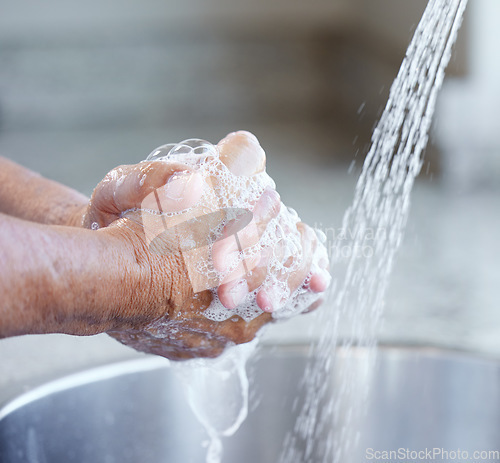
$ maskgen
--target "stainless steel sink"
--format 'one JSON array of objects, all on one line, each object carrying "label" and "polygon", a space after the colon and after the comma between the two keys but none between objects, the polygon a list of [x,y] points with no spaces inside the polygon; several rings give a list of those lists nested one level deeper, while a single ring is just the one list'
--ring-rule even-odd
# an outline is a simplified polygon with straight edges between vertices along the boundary
[{"label": "stainless steel sink", "polygon": [[[0,408],[0,463],[128,463],[201,463],[205,461],[206,434],[194,417],[184,398],[180,383],[162,358],[146,358],[142,360],[114,364],[87,371],[51,382],[17,398]],[[498,363],[455,353],[435,350],[396,348],[381,348],[372,381],[369,405],[363,419],[361,436],[353,462],[360,463],[367,456],[366,449],[383,450],[440,448],[444,450],[481,451],[500,450],[500,367]],[[285,434],[293,428],[296,414],[293,405],[299,391],[299,385],[307,357],[307,347],[289,346],[264,350],[250,366],[253,382],[250,416],[233,437],[224,439],[224,463],[277,463]],[[368,362],[368,354],[361,349],[349,356],[349,361]],[[335,376],[330,382],[333,395],[338,380]],[[335,362],[346,362],[346,357],[340,352]],[[500,461],[498,457],[486,461]]]}]

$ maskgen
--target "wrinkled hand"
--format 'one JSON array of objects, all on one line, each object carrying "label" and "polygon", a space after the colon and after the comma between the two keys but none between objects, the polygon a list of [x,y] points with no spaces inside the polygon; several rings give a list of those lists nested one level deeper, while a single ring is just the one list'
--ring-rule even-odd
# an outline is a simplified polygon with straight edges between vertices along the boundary
[{"label": "wrinkled hand", "polygon": [[[88,228],[108,228],[132,248],[142,276],[138,284],[136,306],[127,305],[127,313],[119,315],[125,320],[134,320],[133,324],[125,322],[123,328],[108,333],[116,339],[139,350],[177,360],[195,357],[214,357],[219,355],[227,345],[247,342],[254,338],[258,330],[272,319],[273,305],[264,288],[256,294],[256,303],[265,312],[247,323],[237,315],[219,323],[206,318],[203,313],[212,301],[212,292],[207,289],[195,293],[193,279],[175,236],[159,235],[154,229],[162,230],[167,219],[169,230],[176,223],[199,217],[207,211],[197,206],[206,186],[201,176],[183,164],[158,161],[146,161],[136,165],[119,167],[110,172],[96,188],[84,217],[84,226]],[[251,177],[265,169],[265,156],[256,138],[247,132],[237,132],[227,136],[218,145],[221,159],[234,175]],[[232,310],[251,292],[260,286],[266,276],[268,256],[263,253],[256,262],[249,262],[251,272],[233,275],[218,285],[217,294],[222,304]],[[306,225],[300,222],[297,227],[301,233],[303,256],[309,256],[301,261],[287,283],[291,293],[304,283],[312,292],[323,292],[328,283],[322,274],[310,275],[311,258],[316,244],[316,234]],[[260,234],[278,213],[281,205],[279,196],[275,190],[267,189],[254,205],[252,222],[239,233],[242,248],[246,248],[258,242]],[[213,245],[212,257],[215,268],[224,268],[228,258],[234,251],[234,240],[220,240]],[[155,236],[162,236],[161,247],[169,252],[152,252],[152,243]],[[191,208],[188,212],[169,217],[159,213],[184,211]],[[239,194],[236,190],[227,194]],[[293,265],[292,258],[287,265]]]}]

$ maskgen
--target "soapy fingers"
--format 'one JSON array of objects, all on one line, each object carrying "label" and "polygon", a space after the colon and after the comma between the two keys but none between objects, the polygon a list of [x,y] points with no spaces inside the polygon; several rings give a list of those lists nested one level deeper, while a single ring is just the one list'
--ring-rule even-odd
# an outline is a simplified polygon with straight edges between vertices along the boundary
[{"label": "soapy fingers", "polygon": [[[86,228],[104,227],[121,217],[123,213],[130,210],[148,206],[157,211],[161,209],[165,212],[176,212],[190,207],[198,201],[202,194],[202,179],[188,167],[179,163],[168,163],[157,161],[144,162],[134,165],[125,165],[117,167],[107,174],[94,191],[83,223]],[[142,204],[145,198],[151,199],[147,204]]]},{"label": "soapy fingers", "polygon": [[[233,174],[241,176],[251,177],[265,170],[265,154],[256,137],[245,130],[228,134],[218,145],[221,160]],[[288,278],[286,282],[288,289],[287,293],[290,294],[304,284],[310,291],[319,293],[325,291],[329,282],[329,276],[324,267],[311,272],[312,256],[316,247],[316,236],[313,230],[303,223],[298,223],[297,228],[301,235],[301,250],[297,249],[294,257],[289,258],[288,269],[300,258],[301,262],[287,277],[281,277],[281,281]],[[241,277],[242,265],[238,267],[237,272],[229,276],[218,291],[221,301],[226,308],[234,308],[237,303],[245,300],[247,294],[263,284],[267,274],[267,264],[269,260],[269,252],[263,252],[251,262],[251,272],[247,272],[245,280],[238,280],[237,276]],[[238,234],[237,239],[224,240],[214,245],[214,264],[217,269],[225,269],[231,260],[228,256],[238,256],[238,247],[246,248],[254,245],[263,232],[270,220],[256,221],[262,225],[258,230],[247,227]],[[262,288],[256,295],[257,306],[266,311],[271,312],[283,302],[284,295],[279,298],[274,294],[280,292],[284,288]],[[254,215],[259,216],[260,212],[265,209],[266,191],[254,207]],[[295,233],[285,226],[284,233]],[[272,217],[276,217],[280,208],[275,206],[275,213]],[[275,252],[280,253],[281,242]]]}]

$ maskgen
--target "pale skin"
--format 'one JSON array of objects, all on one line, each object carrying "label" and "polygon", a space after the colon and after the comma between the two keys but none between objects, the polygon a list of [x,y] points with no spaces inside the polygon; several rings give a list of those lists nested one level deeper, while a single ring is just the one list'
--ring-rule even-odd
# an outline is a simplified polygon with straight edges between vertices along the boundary
[{"label": "pale skin", "polygon": [[[162,204],[181,209],[195,204],[200,195],[198,180],[184,166],[156,161],[115,168],[96,188],[90,199],[70,188],[42,177],[0,156],[0,316],[0,338],[28,334],[63,333],[74,335],[91,335],[106,332],[122,342],[140,350],[177,360],[195,357],[213,357],[219,355],[227,345],[247,342],[254,338],[261,327],[272,320],[273,309],[264,291],[257,293],[256,303],[266,312],[249,322],[240,319],[215,322],[204,317],[203,312],[210,303],[212,296],[211,291],[193,292],[184,263],[179,254],[159,255],[149,251],[137,211],[124,212],[139,208],[145,197],[153,191],[163,194]],[[251,175],[265,163],[265,158],[255,137],[247,132],[237,132],[223,139],[219,145],[225,164],[240,175]],[[310,262],[305,259],[288,284],[293,291],[306,281],[309,291],[320,292],[326,290],[326,279],[320,274],[311,275],[309,271]],[[257,228],[263,228],[279,209],[279,197],[275,191],[268,191],[256,203],[254,213]],[[229,310],[237,306],[233,289],[234,283],[228,282],[217,289],[220,300]],[[305,254],[316,246],[314,233],[303,223],[298,224]],[[251,291],[259,286],[265,276],[264,267],[257,267],[245,280],[245,291]],[[151,335],[151,329],[158,321],[162,321],[162,338]],[[222,262],[225,250],[222,245],[220,250],[214,249],[214,261]],[[243,235],[243,246],[252,245],[252,237]],[[92,223],[100,227],[91,231]]]}]

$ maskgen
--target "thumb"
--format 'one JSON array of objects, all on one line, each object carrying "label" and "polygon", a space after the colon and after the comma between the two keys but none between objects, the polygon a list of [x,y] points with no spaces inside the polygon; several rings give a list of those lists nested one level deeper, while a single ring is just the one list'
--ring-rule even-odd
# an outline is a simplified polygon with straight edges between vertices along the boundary
[{"label": "thumb", "polygon": [[201,197],[203,190],[203,180],[199,174],[195,173],[185,165],[178,163],[168,163],[161,161],[153,161],[130,165],[119,166],[108,173],[95,189],[83,224],[89,229],[93,223],[97,223],[99,227],[107,226],[128,210],[145,208],[160,212],[176,212],[193,206]]}]

